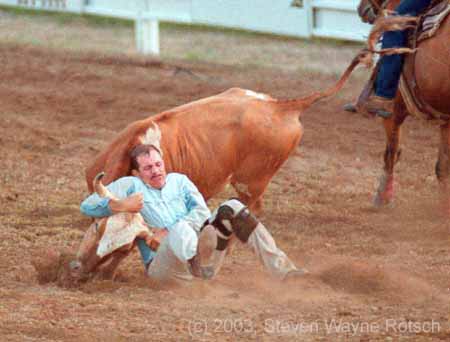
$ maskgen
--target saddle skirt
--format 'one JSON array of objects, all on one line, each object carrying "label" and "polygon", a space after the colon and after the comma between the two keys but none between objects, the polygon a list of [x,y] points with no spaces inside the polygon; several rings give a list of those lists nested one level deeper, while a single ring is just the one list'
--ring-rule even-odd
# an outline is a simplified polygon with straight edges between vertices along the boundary
[{"label": "saddle skirt", "polygon": [[444,20],[450,13],[450,1],[441,1],[436,4],[427,11],[422,17],[421,24],[419,28],[416,42],[419,42],[434,36],[437,31]]}]

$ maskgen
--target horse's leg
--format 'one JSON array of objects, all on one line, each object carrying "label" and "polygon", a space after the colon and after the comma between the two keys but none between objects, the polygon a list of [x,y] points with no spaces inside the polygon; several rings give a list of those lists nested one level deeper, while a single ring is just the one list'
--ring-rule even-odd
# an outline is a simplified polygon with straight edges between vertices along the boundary
[{"label": "horse's leg", "polygon": [[383,120],[387,141],[384,156],[384,168],[379,180],[379,184],[374,201],[374,207],[380,207],[392,203],[394,195],[394,165],[398,162],[401,152],[399,144],[400,142],[400,127],[407,115],[406,109],[402,101],[398,100],[395,105],[394,114],[389,118]]},{"label": "horse's leg", "polygon": [[441,135],[440,145],[439,150],[438,160],[436,164],[436,175],[439,181],[441,190],[441,194],[442,208],[445,215],[450,215],[450,191],[449,187],[450,177],[450,156],[449,152],[450,142],[450,122],[445,122],[447,123],[442,124],[440,129]]}]

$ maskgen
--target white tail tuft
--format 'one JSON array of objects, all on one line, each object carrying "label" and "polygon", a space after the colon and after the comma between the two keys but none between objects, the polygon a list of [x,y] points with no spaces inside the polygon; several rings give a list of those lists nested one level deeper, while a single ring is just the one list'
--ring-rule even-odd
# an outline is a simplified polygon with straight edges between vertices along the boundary
[{"label": "white tail tuft", "polygon": [[145,135],[139,137],[140,142],[143,144],[152,145],[159,150],[159,151],[162,157],[162,150],[160,144],[162,135],[160,130],[157,124],[153,122],[153,128],[148,128],[145,134]]}]

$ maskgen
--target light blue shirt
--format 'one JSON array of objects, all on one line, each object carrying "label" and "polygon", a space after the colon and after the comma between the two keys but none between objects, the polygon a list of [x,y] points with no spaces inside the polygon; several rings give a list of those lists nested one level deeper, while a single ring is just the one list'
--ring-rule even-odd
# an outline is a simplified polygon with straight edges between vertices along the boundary
[{"label": "light blue shirt", "polygon": [[[198,232],[205,221],[211,214],[202,196],[194,184],[189,180],[187,176],[177,173],[169,173],[166,178],[166,183],[162,189],[158,190],[143,182],[140,178],[131,176],[121,178],[109,184],[107,187],[117,198],[122,199],[139,192],[143,194],[144,206],[140,212],[146,222],[150,227],[157,228],[165,228],[169,230],[182,219]],[[97,193],[93,193],[82,202],[80,208],[82,213],[88,216],[97,217],[103,217],[113,215],[109,205],[110,198],[101,198]]]},{"label": "light blue shirt", "polygon": [[[177,224],[183,221],[191,227],[198,233],[204,222],[209,218],[211,214],[202,196],[196,187],[187,176],[177,173],[169,173],[166,178],[166,183],[162,189],[156,189],[145,183],[140,178],[131,176],[123,177],[109,184],[106,188],[118,198],[123,199],[135,193],[143,193],[144,205],[140,212],[143,218],[148,225],[153,228],[165,228],[169,230]],[[110,199],[100,197],[97,193],[93,193],[81,203],[80,209],[83,214],[93,217],[101,217],[110,216],[113,214],[109,206]],[[143,259],[153,258],[154,253],[151,255]]]}]

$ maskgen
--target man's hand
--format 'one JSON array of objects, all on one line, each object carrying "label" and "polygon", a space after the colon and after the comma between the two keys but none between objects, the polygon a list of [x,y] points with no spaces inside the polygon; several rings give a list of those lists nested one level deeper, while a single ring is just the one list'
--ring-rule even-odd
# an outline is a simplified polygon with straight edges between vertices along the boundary
[{"label": "man's hand", "polygon": [[148,245],[152,250],[157,251],[157,250],[163,239],[167,236],[168,232],[167,229],[152,229],[153,235],[146,241]]},{"label": "man's hand", "polygon": [[110,210],[114,213],[125,212],[138,213],[143,207],[143,194],[141,193],[135,193],[126,198],[119,200],[111,199],[109,203]]}]

